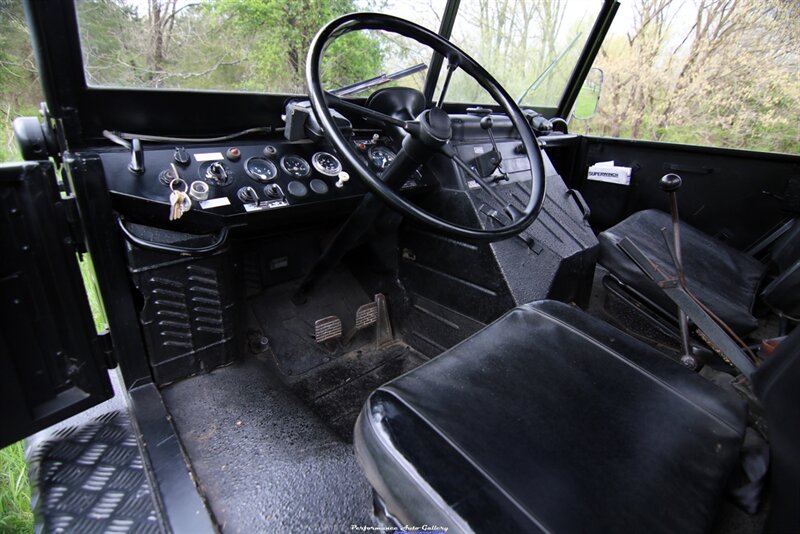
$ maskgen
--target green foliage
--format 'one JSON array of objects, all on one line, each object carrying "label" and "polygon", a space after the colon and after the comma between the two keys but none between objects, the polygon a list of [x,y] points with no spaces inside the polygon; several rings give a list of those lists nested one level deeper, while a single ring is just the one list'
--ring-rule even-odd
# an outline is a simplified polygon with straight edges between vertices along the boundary
[{"label": "green foliage", "polygon": [[87,252],[79,261],[79,265],[93,318],[96,330],[100,333],[107,328],[107,321],[103,304],[99,291],[94,267],[90,256]]},{"label": "green foliage", "polygon": [[[323,25],[337,16],[356,10],[355,2],[351,0],[331,0],[326,2],[317,0],[222,0],[206,4],[207,11],[225,19],[228,33],[243,42],[247,41],[250,63],[255,65],[254,76],[241,80],[237,86],[242,89],[296,93],[305,91],[304,75],[306,58],[312,38]],[[328,87],[339,86],[377,75],[381,66],[383,57],[380,41],[364,32],[347,35],[335,41],[325,53],[326,60],[323,66],[323,79]]]},{"label": "green foliage", "polygon": [[11,534],[33,533],[33,515],[30,509],[30,491],[22,441],[0,450],[0,532]]},{"label": "green foliage", "polygon": [[13,138],[12,129],[13,119],[24,114],[35,115],[41,96],[30,43],[26,29],[20,1],[0,2],[0,74],[0,162],[19,159],[18,149]]}]

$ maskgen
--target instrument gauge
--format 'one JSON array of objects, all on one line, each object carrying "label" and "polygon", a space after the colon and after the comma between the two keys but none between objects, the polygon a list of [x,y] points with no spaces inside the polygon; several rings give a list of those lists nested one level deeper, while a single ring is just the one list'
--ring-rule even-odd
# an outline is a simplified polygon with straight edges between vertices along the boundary
[{"label": "instrument gauge", "polygon": [[371,164],[379,173],[386,170],[395,158],[396,154],[391,150],[382,146],[373,146],[368,151],[368,157]]},{"label": "instrument gauge", "polygon": [[276,165],[271,161],[262,157],[251,157],[245,162],[244,167],[245,171],[253,180],[264,183],[273,180],[277,175],[278,171]]},{"label": "instrument gauge", "polygon": [[316,152],[312,158],[312,164],[316,170],[322,174],[329,176],[337,176],[342,170],[342,165],[338,158],[327,152]]},{"label": "instrument gauge", "polygon": [[291,176],[296,177],[306,177],[310,172],[310,167],[307,161],[301,157],[294,155],[287,155],[280,159],[280,165],[282,170]]}]

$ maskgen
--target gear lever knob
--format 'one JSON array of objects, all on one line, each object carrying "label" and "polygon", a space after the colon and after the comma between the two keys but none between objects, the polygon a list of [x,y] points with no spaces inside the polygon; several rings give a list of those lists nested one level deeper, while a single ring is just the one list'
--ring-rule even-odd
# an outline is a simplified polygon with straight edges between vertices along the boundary
[{"label": "gear lever knob", "polygon": [[485,130],[488,130],[492,128],[493,124],[493,120],[491,116],[487,115],[480,119],[480,127]]},{"label": "gear lever knob", "polygon": [[682,180],[680,176],[674,173],[670,173],[665,175],[660,179],[659,184],[661,188],[664,192],[671,193],[675,192],[680,188],[682,184]]}]

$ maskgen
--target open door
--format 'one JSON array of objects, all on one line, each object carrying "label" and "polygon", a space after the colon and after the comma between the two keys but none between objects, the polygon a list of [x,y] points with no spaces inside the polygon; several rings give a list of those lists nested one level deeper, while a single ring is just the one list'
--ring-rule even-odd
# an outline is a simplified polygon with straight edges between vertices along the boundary
[{"label": "open door", "polygon": [[0,402],[3,423],[0,427],[0,448],[5,446],[114,396],[107,371],[110,354],[106,335],[97,335],[77,259],[79,244],[73,198],[60,194],[52,164],[48,160],[0,165],[0,335]]}]

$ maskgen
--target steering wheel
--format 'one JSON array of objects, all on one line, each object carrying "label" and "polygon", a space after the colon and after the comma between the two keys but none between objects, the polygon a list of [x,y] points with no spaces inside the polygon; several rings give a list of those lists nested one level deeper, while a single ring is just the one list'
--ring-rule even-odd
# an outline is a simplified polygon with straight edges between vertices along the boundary
[{"label": "steering wheel", "polygon": [[[542,157],[535,135],[518,105],[502,86],[477,62],[445,38],[419,25],[397,17],[375,13],[352,13],[333,20],[318,32],[311,43],[306,66],[306,75],[311,106],[328,140],[356,173],[369,190],[398,212],[443,233],[478,241],[496,241],[517,235],[533,223],[540,210],[544,199],[545,177]],[[320,73],[321,60],[326,47],[334,40],[348,33],[362,30],[383,30],[410,38],[442,55],[448,62],[448,72],[443,87],[445,92],[454,70],[460,68],[478,82],[504,110],[517,130],[530,163],[531,183],[529,199],[523,211],[509,203],[503,208],[511,223],[484,229],[460,225],[425,211],[397,192],[408,177],[435,154],[442,154],[454,161],[471,179],[476,181],[496,202],[507,203],[458,156],[450,143],[452,128],[449,115],[438,105],[425,110],[414,120],[405,121],[337,97],[325,91],[322,86]],[[384,124],[398,127],[408,134],[404,137],[401,149],[391,164],[379,178],[358,155],[353,144],[345,137],[336,124],[329,108],[338,108]]]}]

